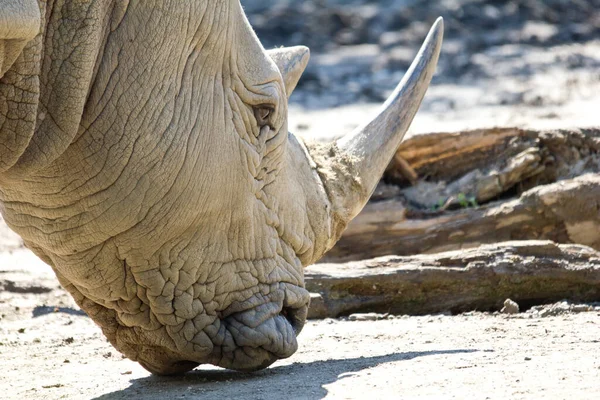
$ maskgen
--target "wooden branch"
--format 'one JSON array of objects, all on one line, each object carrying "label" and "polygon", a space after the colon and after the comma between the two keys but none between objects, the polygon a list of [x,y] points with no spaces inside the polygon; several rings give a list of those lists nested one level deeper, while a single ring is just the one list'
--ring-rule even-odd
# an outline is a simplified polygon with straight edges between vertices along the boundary
[{"label": "wooden branch", "polygon": [[576,245],[561,245],[548,241],[524,241],[520,242],[506,242],[467,250],[407,257],[392,256],[343,264],[318,264],[307,268],[305,276],[306,286],[313,296],[309,313],[310,318],[334,317],[361,312],[373,312],[416,315],[446,312],[460,312],[470,310],[500,310],[505,299],[510,298],[516,301],[523,307],[558,301],[564,299],[587,302],[600,300],[600,253],[588,247]]},{"label": "wooden branch", "polygon": [[396,170],[413,185],[417,184],[419,178],[418,175],[408,162],[403,159],[398,153],[396,153],[393,160]]}]

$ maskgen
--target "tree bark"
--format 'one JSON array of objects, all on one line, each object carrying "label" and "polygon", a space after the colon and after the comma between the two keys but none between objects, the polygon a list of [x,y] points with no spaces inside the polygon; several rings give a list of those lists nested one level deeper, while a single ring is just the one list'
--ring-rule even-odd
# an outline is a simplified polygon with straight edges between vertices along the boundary
[{"label": "tree bark", "polygon": [[405,257],[393,256],[340,264],[318,264],[307,268],[305,276],[306,286],[313,295],[308,318],[334,317],[361,312],[374,312],[415,315],[448,312],[454,313],[471,310],[499,310],[504,300],[510,298],[516,301],[523,307],[558,301],[564,299],[586,302],[600,300],[600,253],[586,246],[557,244],[549,241],[514,241],[482,246],[478,248],[430,255],[420,255]]}]

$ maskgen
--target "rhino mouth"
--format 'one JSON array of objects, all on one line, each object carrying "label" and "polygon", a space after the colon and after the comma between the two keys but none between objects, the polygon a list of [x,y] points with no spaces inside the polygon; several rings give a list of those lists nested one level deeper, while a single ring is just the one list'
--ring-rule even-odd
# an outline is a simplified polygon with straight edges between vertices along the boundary
[{"label": "rhino mouth", "polygon": [[267,296],[261,295],[256,295],[249,299],[242,302],[235,302],[222,312],[218,334],[212,338],[215,345],[213,352],[213,364],[220,367],[242,371],[256,371],[267,367],[279,359],[287,358],[294,354],[298,347],[297,336],[303,329],[307,316],[310,296],[306,289],[286,284],[284,288],[276,291]]}]

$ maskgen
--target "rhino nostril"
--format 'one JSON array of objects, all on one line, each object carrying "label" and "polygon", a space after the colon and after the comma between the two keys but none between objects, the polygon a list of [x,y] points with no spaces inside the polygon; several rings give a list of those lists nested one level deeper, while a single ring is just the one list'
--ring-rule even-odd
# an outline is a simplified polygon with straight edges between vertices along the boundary
[{"label": "rhino nostril", "polygon": [[285,317],[290,324],[294,330],[296,334],[299,334],[303,327],[305,322],[307,311],[307,307],[298,308],[284,307],[283,308],[280,313],[281,316]]},{"label": "rhino nostril", "polygon": [[293,309],[284,307],[281,311],[279,315],[284,316],[294,329],[296,332],[296,320],[293,316]]}]

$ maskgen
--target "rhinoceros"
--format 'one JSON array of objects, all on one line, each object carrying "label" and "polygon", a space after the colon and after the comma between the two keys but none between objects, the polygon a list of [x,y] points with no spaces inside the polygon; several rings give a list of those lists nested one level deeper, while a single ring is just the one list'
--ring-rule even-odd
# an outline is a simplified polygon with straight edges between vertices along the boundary
[{"label": "rhinoceros", "polygon": [[250,25],[238,0],[0,0],[0,200],[3,218],[33,252],[52,267],[61,284],[100,328],[115,348],[156,375],[182,373],[204,363],[242,371],[258,370],[293,354],[307,314],[310,295],[304,288],[303,267],[317,261],[339,238],[346,226],[367,202],[415,115],[435,70],[443,35],[442,20],[436,21],[409,71],[376,116],[354,131],[330,144],[308,144],[287,130],[288,99],[307,64],[310,50],[302,46],[265,51]]}]

